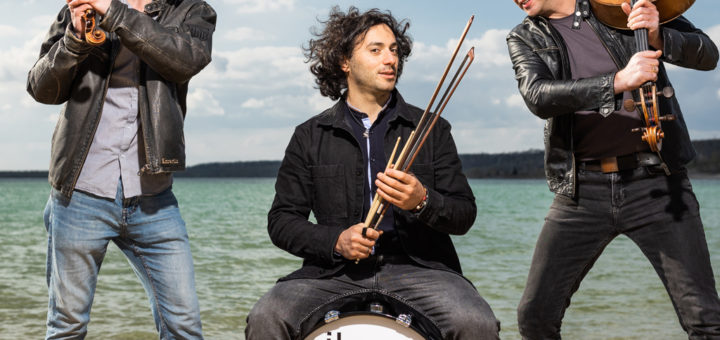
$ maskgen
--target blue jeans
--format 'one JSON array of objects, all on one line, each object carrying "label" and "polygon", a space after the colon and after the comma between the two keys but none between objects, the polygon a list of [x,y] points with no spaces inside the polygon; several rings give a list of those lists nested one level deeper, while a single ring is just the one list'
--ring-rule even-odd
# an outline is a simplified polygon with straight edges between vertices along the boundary
[{"label": "blue jeans", "polygon": [[720,300],[717,293],[698,204],[686,173],[677,173],[670,176],[642,167],[637,169],[608,174],[578,170],[578,197],[574,200],[561,195],[555,197],[537,242],[526,287],[518,309],[519,330],[524,339],[560,339],[561,322],[572,295],[607,245],[619,234],[623,234],[636,243],[652,265],[666,288],[683,328],[691,339],[720,339]]},{"label": "blue jeans", "polygon": [[195,289],[193,264],[185,224],[180,215],[176,199],[170,189],[151,197],[142,196],[123,200],[121,183],[115,200],[101,198],[81,192],[75,191],[70,199],[53,189],[45,210],[45,223],[48,234],[47,269],[46,273],[49,295],[46,339],[80,339],[85,338],[99,270],[106,252],[109,241],[113,241],[126,256],[144,287],[147,294],[157,330],[161,339],[202,339],[199,306]]},{"label": "blue jeans", "polygon": [[245,333],[247,340],[284,339],[297,339],[308,334],[301,334],[302,322],[310,315],[319,310],[323,313],[328,311],[322,308],[339,297],[371,292],[376,292],[393,297],[419,311],[437,327],[442,335],[442,339],[498,339],[499,323],[487,302],[481,297],[471,283],[457,273],[420,267],[408,261],[391,261],[376,257],[372,257],[357,264],[347,264],[340,274],[326,279],[296,279],[279,282],[257,302],[248,315]]}]

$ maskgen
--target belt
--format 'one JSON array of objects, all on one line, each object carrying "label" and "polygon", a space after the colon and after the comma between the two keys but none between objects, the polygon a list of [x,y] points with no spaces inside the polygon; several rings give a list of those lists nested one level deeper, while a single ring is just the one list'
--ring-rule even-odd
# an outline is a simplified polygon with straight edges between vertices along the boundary
[{"label": "belt", "polygon": [[648,152],[639,152],[621,156],[609,157],[600,159],[583,161],[578,162],[578,168],[589,171],[600,171],[604,173],[610,173],[650,166],[660,165],[662,162],[660,158],[657,154]]}]

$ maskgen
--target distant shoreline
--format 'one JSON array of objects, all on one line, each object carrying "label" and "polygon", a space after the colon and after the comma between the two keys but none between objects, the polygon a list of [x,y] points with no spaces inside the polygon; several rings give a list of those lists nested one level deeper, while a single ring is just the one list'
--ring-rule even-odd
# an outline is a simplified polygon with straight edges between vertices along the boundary
[{"label": "distant shoreline", "polygon": [[[460,158],[462,162],[464,172],[468,178],[528,179],[537,178],[544,178],[544,170],[543,166],[544,152],[540,150],[530,150],[521,152],[486,154],[461,154]],[[281,161],[248,161],[207,163],[190,166],[185,171],[175,173],[174,176],[178,178],[272,178],[276,177]],[[693,144],[697,152],[697,156],[688,166],[689,173],[691,178],[697,178],[720,179],[720,139],[694,141]],[[49,172],[41,170],[32,170],[28,171],[0,171],[0,178],[47,178]]]}]

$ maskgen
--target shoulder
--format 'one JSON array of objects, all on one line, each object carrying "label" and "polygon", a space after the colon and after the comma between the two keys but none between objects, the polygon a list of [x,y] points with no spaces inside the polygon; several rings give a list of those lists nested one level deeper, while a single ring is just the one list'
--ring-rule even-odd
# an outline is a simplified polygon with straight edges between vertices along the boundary
[{"label": "shoulder", "polygon": [[199,12],[205,16],[209,15],[216,16],[216,12],[210,4],[203,0],[166,0],[166,5],[176,11],[187,12]]},{"label": "shoulder", "polygon": [[510,31],[506,37],[508,44],[521,42],[530,46],[542,48],[554,43],[552,41],[551,30],[549,22],[545,19],[541,17],[526,17],[521,23],[517,25]]}]

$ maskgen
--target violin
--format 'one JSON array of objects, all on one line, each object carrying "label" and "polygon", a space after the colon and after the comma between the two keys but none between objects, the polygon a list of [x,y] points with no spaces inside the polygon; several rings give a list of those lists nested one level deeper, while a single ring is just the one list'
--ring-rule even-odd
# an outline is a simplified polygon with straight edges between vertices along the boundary
[{"label": "violin", "polygon": [[100,45],[105,41],[106,37],[105,33],[102,30],[96,29],[96,13],[94,9],[89,9],[84,12],[82,18],[85,24],[85,34],[84,34],[86,42],[92,45]]},{"label": "violin", "polygon": [[[590,4],[593,12],[598,19],[605,24],[611,27],[618,29],[628,30],[627,23],[627,16],[621,8],[621,4],[629,2],[628,0],[590,0]],[[651,0],[656,7],[660,16],[659,20],[661,25],[676,18],[686,11],[696,0]],[[631,1],[631,6],[637,2]]]},{"label": "violin", "polygon": [[[658,111],[657,98],[657,88],[655,82],[647,82],[638,89],[640,101],[628,100],[624,103],[624,108],[628,111],[633,111],[636,107],[641,111],[645,127],[632,129],[633,132],[642,132],[641,140],[648,144],[651,151],[658,153],[661,149],[664,136],[661,126],[661,121],[671,121],[676,118],[673,114],[660,115]],[[614,28],[627,30],[627,16],[620,6],[625,0],[590,0],[591,6],[596,17],[605,24]],[[693,4],[695,0],[654,0],[653,2],[659,13],[660,24],[667,22],[678,17]],[[636,47],[635,53],[649,50],[648,29],[642,28],[634,31]],[[666,97],[670,97],[675,93],[671,87],[667,87],[662,90],[662,94]],[[630,4],[633,8],[638,0],[630,0]]]}]

